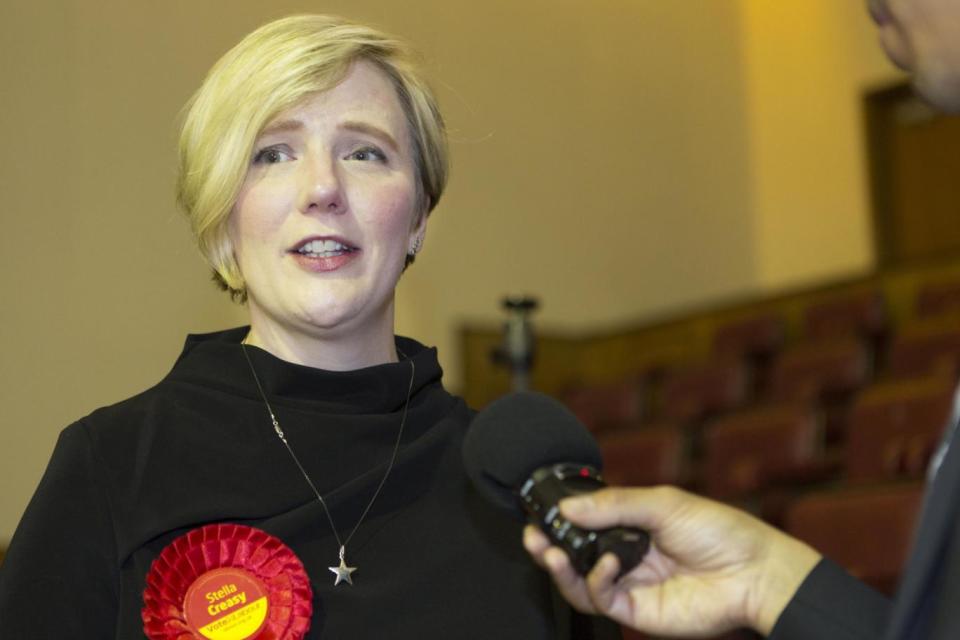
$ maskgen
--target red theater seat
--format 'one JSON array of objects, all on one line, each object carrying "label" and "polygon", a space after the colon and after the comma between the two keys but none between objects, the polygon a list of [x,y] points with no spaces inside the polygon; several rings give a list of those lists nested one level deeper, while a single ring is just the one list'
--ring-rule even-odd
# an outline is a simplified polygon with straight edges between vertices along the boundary
[{"label": "red theater seat", "polygon": [[562,394],[561,399],[571,410],[591,431],[596,432],[639,421],[643,413],[644,384],[638,377],[607,384],[572,388]]},{"label": "red theater seat", "polygon": [[845,449],[847,479],[856,481],[889,479],[899,477],[919,478],[923,476],[930,458],[950,417],[955,388],[953,379],[935,377],[884,383],[868,388],[858,395],[851,409]]},{"label": "red theater seat", "polygon": [[785,337],[785,330],[784,323],[781,317],[769,314],[763,314],[744,318],[726,323],[716,329],[713,340],[713,352],[722,357],[766,357],[772,355],[782,347]]},{"label": "red theater seat", "polygon": [[856,576],[888,594],[892,593],[908,553],[914,526],[922,498],[922,484],[912,483],[908,485],[896,485],[813,493],[799,498],[788,510],[785,520],[785,528],[788,533],[803,540]]},{"label": "red theater seat", "polygon": [[800,344],[782,353],[772,367],[769,396],[776,401],[807,401],[850,394],[866,384],[872,372],[872,359],[868,350],[861,341],[855,338],[841,338]]},{"label": "red theater seat", "polygon": [[884,336],[887,326],[887,316],[884,300],[881,292],[877,290],[867,290],[834,295],[828,299],[809,305],[804,314],[804,334],[811,339],[822,339],[849,336],[867,337],[872,341]]},{"label": "red theater seat", "polygon": [[824,438],[822,422],[819,412],[809,406],[800,404],[788,404],[751,410],[720,418],[708,425],[704,432],[705,459],[703,466],[703,479],[706,492],[714,497],[732,499],[756,492],[774,484],[790,481],[799,482],[819,478],[824,471]]},{"label": "red theater seat", "polygon": [[956,374],[960,365],[960,327],[953,318],[939,318],[933,317],[907,326],[895,336],[887,359],[886,374],[890,377],[921,376],[933,373]]},{"label": "red theater seat", "polygon": [[665,420],[680,423],[684,423],[737,408],[745,402],[752,386],[749,366],[744,362],[736,360],[722,360],[687,367],[668,374],[662,385],[660,414]]},{"label": "red theater seat", "polygon": [[929,316],[952,312],[960,312],[960,279],[947,280],[927,283],[921,286],[917,294],[915,308],[918,316]]},{"label": "red theater seat", "polygon": [[604,479],[611,485],[645,486],[661,484],[683,485],[687,480],[688,450],[687,437],[681,429],[670,425],[648,425],[638,428],[604,434],[599,439],[604,462]]}]

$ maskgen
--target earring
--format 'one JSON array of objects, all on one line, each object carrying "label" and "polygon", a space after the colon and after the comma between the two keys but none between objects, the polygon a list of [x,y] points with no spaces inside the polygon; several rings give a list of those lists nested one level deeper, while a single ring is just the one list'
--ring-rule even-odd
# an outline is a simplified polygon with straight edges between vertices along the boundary
[{"label": "earring", "polygon": [[423,237],[419,235],[414,240],[413,247],[408,251],[408,255],[413,256],[417,255],[420,251],[422,246]]}]

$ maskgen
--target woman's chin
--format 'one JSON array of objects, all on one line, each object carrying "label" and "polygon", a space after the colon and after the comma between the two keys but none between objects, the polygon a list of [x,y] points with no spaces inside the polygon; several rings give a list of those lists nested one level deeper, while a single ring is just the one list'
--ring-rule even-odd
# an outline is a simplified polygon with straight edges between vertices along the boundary
[{"label": "woman's chin", "polygon": [[362,300],[351,299],[332,301],[319,305],[304,307],[298,317],[299,323],[316,336],[323,338],[329,337],[348,338],[353,335],[363,338],[377,327],[386,326],[392,327],[392,315],[389,305],[375,305],[367,304]]},{"label": "woman's chin", "polygon": [[348,332],[356,322],[356,315],[345,309],[324,307],[319,309],[306,309],[301,316],[300,323],[306,331],[320,337]]}]

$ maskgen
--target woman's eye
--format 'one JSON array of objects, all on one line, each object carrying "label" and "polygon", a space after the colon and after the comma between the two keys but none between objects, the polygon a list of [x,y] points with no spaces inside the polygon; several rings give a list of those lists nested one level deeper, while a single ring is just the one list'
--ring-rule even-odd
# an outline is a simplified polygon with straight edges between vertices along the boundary
[{"label": "woman's eye", "polygon": [[374,147],[365,147],[358,149],[347,156],[347,159],[361,161],[373,161],[386,162],[386,155],[380,150]]},{"label": "woman's eye", "polygon": [[253,160],[254,164],[273,164],[283,162],[290,159],[291,155],[283,149],[276,147],[267,147],[256,153]]}]

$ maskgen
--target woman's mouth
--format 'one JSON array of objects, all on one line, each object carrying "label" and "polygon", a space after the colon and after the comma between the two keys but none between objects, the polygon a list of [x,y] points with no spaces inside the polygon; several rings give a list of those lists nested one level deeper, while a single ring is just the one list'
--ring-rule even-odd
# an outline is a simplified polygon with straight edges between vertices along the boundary
[{"label": "woman's mouth", "polygon": [[352,246],[341,240],[328,238],[316,238],[304,241],[291,249],[290,253],[301,268],[311,272],[325,272],[334,271],[351,262],[360,252],[359,248]]},{"label": "woman's mouth", "polygon": [[357,249],[344,244],[338,241],[329,239],[323,240],[319,240],[310,241],[296,249],[296,253],[309,257],[324,258],[333,257],[355,251]]}]

